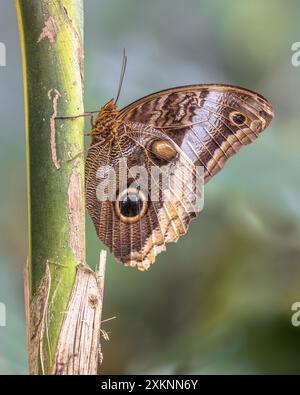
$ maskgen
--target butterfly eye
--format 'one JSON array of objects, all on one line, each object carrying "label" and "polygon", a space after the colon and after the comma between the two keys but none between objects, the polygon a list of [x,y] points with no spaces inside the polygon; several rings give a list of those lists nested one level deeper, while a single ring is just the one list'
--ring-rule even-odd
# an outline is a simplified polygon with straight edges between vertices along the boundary
[{"label": "butterfly eye", "polygon": [[235,111],[234,111],[229,114],[229,118],[232,123],[238,126],[245,124],[247,119],[245,115],[239,112]]},{"label": "butterfly eye", "polygon": [[128,223],[136,223],[139,219],[143,217],[147,210],[148,205],[147,203],[145,194],[140,190],[136,188],[127,188],[120,193],[119,194],[115,203],[115,209],[117,214],[122,221]]},{"label": "butterfly eye", "polygon": [[151,144],[150,148],[150,151],[159,159],[161,159],[165,161],[169,161],[171,160],[176,156],[177,152],[173,145],[172,145],[168,142],[164,140],[156,140]]}]

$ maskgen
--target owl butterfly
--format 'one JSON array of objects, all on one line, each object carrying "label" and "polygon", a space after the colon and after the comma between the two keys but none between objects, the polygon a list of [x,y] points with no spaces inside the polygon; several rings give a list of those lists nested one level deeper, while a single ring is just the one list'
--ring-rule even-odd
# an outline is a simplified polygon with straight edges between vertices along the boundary
[{"label": "owl butterfly", "polygon": [[[176,187],[185,170],[187,174],[194,174],[196,168],[200,166],[204,171],[203,179],[205,183],[221,170],[227,160],[243,146],[254,141],[269,124],[273,117],[272,105],[266,99],[257,93],[240,87],[220,84],[205,84],[178,87],[165,90],[146,96],[134,102],[121,110],[117,109],[115,100],[111,100],[102,107],[92,125],[91,135],[92,139],[86,159],[86,189],[87,209],[92,219],[98,236],[110,249],[116,258],[125,265],[136,267],[141,270],[148,269],[158,254],[166,249],[166,243],[177,241],[179,237],[187,232],[190,221],[199,213],[193,205],[203,190],[195,188],[195,178],[191,177]],[[130,177],[130,169],[137,166],[144,168],[149,180],[136,184],[136,177]],[[173,186],[162,182],[160,178],[153,184],[153,169],[164,169],[163,174],[167,174],[167,179],[173,178]],[[166,187],[170,193],[168,198],[153,199],[151,191],[156,186],[159,192]],[[114,189],[116,194],[109,194],[104,199],[99,197],[99,185]],[[125,159],[126,181],[122,181],[119,171]]]}]

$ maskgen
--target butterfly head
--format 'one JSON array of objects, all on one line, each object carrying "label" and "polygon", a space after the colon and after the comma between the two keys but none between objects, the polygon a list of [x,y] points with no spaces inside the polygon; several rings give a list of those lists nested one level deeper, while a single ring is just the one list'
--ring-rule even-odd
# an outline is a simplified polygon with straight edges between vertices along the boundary
[{"label": "butterfly head", "polygon": [[116,111],[117,111],[117,107],[115,99],[110,99],[109,101],[104,104],[105,105],[101,107],[100,112],[101,113],[110,113]]},{"label": "butterfly head", "polygon": [[101,107],[94,123],[93,124],[91,133],[92,139],[92,144],[102,141],[110,137],[115,137],[119,126],[119,122],[117,122],[117,117],[119,113],[116,105],[116,101],[114,99],[110,99],[103,107]]}]

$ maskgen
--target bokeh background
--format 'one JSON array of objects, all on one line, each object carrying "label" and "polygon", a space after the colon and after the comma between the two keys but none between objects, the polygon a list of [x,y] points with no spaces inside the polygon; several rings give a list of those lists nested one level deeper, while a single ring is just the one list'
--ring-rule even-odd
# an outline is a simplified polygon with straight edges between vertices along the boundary
[{"label": "bokeh background", "polygon": [[[300,329],[291,325],[291,305],[300,299],[300,140],[299,135],[300,69],[291,64],[291,44],[300,40],[300,1],[270,0],[186,0],[87,0],[85,6],[85,109],[96,109],[116,94],[123,47],[127,50],[128,65],[120,101],[121,106],[151,92],[178,85],[211,82],[238,84],[260,92],[273,102],[276,116],[271,125],[259,140],[241,150],[206,187],[204,210],[198,219],[192,222],[189,233],[176,244],[169,245],[167,253],[161,254],[149,272],[143,273],[123,267],[109,255],[107,269],[103,318],[118,317],[102,325],[109,334],[110,341],[103,341],[104,354],[103,373],[300,373]],[[0,329],[0,373],[27,374],[27,364],[22,281],[23,264],[27,253],[27,204],[22,74],[16,18],[12,0],[2,0],[0,6],[0,41],[5,43],[7,51],[6,67],[0,67],[0,300],[7,306],[7,326]],[[101,246],[87,218],[88,262],[96,264]]]}]

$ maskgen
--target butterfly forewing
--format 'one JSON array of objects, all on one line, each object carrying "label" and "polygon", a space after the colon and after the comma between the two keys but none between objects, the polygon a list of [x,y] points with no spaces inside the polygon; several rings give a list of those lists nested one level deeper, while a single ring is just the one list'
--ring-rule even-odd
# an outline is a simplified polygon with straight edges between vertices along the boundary
[{"label": "butterfly forewing", "polygon": [[[240,149],[242,145],[246,145],[256,139],[259,135],[269,124],[274,116],[271,104],[259,94],[239,87],[224,85],[194,85],[170,89],[147,96],[135,102],[121,110],[120,117],[124,122],[138,122],[149,125],[160,130],[170,136],[187,155],[198,165],[205,166],[205,181],[207,181],[222,168],[226,160]],[[241,123],[234,122],[234,114],[240,114],[245,116],[245,122]]]}]

